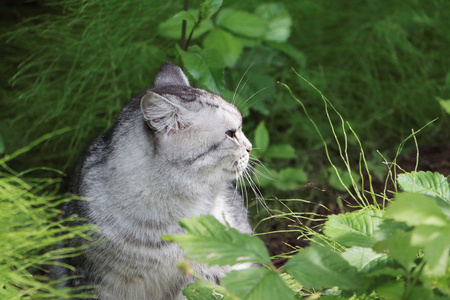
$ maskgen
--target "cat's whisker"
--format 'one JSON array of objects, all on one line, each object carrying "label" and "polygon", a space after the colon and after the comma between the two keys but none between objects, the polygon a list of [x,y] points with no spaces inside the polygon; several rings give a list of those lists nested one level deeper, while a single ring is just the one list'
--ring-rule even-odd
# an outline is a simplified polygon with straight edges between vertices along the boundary
[{"label": "cat's whisker", "polygon": [[241,77],[241,78],[238,83],[234,92],[233,98],[232,99],[232,103],[235,104],[236,97],[239,95],[238,90],[241,83],[245,76],[251,68],[253,66],[254,62],[252,62]]},{"label": "cat's whisker", "polygon": [[[265,87],[254,93],[249,97],[248,97],[242,105],[243,105],[247,104],[249,100],[250,100],[255,96],[265,90],[271,86],[272,85],[269,85]],[[260,101],[262,100],[257,100]],[[257,103],[256,101],[255,103]]]},{"label": "cat's whisker", "polygon": [[244,83],[237,93],[236,96],[236,98],[234,100],[235,103],[237,106],[240,106],[245,104],[245,102],[243,103],[238,103],[236,104],[236,100],[238,99],[240,93],[244,88],[247,84],[249,80],[250,79],[246,79]]},{"label": "cat's whisker", "polygon": [[265,208],[268,213],[271,213],[271,211],[267,204],[266,203],[262,194],[253,179],[249,171],[246,169],[243,174],[243,175],[249,184],[250,187],[255,195],[257,202],[258,204],[258,202]]},{"label": "cat's whisker", "polygon": [[262,98],[256,101],[249,103],[247,106],[243,106],[246,105],[249,101],[249,100],[255,96],[259,93],[270,87],[270,86],[271,85],[267,86],[254,93],[253,95],[246,99],[242,105],[242,110],[246,111],[247,110],[251,108],[254,105],[264,100],[264,98]]}]

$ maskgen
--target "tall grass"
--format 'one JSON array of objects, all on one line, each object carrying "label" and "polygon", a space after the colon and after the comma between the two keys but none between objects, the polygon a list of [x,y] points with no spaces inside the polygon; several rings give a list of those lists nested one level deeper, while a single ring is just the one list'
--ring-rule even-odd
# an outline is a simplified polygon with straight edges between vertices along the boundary
[{"label": "tall grass", "polygon": [[[82,249],[66,248],[58,248],[59,244],[64,240],[76,237],[90,238],[86,233],[93,226],[87,225],[68,228],[62,224],[64,220],[57,220],[60,213],[58,208],[61,204],[71,200],[73,196],[59,194],[60,179],[49,177],[44,179],[42,175],[37,178],[32,176],[33,173],[42,172],[48,172],[49,168],[36,169],[18,173],[9,167],[10,159],[24,153],[32,147],[28,146],[15,152],[11,156],[0,158],[0,283],[0,299],[71,299],[72,288],[59,288],[60,280],[50,280],[47,275],[50,266],[58,264],[58,260],[64,257],[76,255]],[[48,136],[34,142],[37,144],[45,140]],[[88,297],[88,293],[82,293],[79,297]]]},{"label": "tall grass", "polygon": [[62,136],[45,145],[39,153],[38,161],[50,164],[57,160],[69,164],[76,158],[88,140],[104,130],[111,125],[122,105],[152,85],[155,71],[169,57],[165,51],[168,41],[156,40],[156,27],[171,6],[171,1],[166,2],[137,0],[124,2],[115,0],[103,1],[52,1],[46,2],[62,12],[58,14],[40,15],[19,25],[17,29],[2,37],[8,42],[7,57],[11,58],[20,55],[22,60],[15,75],[9,80],[13,90],[4,95],[2,100],[6,104],[2,113],[3,127],[2,134],[7,146],[6,152],[22,146],[45,133],[67,126],[73,126],[75,129],[70,136]]}]

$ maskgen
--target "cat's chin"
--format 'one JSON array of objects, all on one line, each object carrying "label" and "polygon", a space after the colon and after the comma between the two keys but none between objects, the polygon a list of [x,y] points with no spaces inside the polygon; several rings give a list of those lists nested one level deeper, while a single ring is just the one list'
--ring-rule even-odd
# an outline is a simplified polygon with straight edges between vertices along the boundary
[{"label": "cat's chin", "polygon": [[227,181],[228,180],[236,180],[240,177],[242,176],[243,172],[244,171],[237,168],[230,169],[226,168],[223,168],[222,170]]}]

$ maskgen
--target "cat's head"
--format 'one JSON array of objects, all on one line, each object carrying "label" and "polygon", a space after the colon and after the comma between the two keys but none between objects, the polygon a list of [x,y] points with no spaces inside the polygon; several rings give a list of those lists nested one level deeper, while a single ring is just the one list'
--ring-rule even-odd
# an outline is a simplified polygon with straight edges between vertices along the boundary
[{"label": "cat's head", "polygon": [[215,176],[219,178],[233,179],[242,174],[247,166],[252,146],[242,131],[242,116],[235,106],[216,95],[200,89],[190,87],[188,79],[179,67],[171,63],[166,63],[160,69],[156,77],[154,88],[148,91],[141,99],[141,109],[145,120],[157,137],[157,153],[173,163],[189,165],[194,170],[208,176]]}]

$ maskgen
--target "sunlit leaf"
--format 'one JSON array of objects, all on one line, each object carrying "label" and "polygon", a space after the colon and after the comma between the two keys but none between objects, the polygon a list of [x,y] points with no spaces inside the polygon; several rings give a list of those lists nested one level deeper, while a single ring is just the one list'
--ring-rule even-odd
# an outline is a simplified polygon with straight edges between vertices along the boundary
[{"label": "sunlit leaf", "polygon": [[268,41],[281,42],[286,42],[290,35],[291,31],[292,21],[291,17],[289,13],[282,3],[265,3],[258,6],[255,11],[255,15],[259,16],[264,22],[267,26],[267,30],[264,35],[264,39]]},{"label": "sunlit leaf", "polygon": [[217,28],[210,32],[205,38],[203,42],[204,49],[214,49],[214,51],[224,57],[224,61],[226,66],[230,67],[234,66],[237,61],[242,53],[243,47],[241,43],[231,34],[224,30]]},{"label": "sunlit leaf", "polygon": [[357,211],[344,214],[334,215],[330,215],[324,227],[324,233],[340,244],[348,247],[353,246],[368,247],[372,247],[376,241],[374,235],[382,221],[382,212],[368,209],[366,210]]},{"label": "sunlit leaf", "polygon": [[443,227],[439,226],[435,226],[421,225],[416,227],[412,232],[411,243],[416,246],[422,247],[424,250],[424,258],[427,263],[428,272],[434,276],[440,276],[444,275],[448,268],[450,245],[450,222],[448,225]]},{"label": "sunlit leaf", "polygon": [[385,240],[379,242],[374,245],[373,249],[378,252],[383,253],[387,252],[391,258],[395,259],[399,263],[406,269],[409,270],[417,265],[416,264],[415,261],[419,252],[420,248],[412,245],[411,240],[411,232],[404,232],[400,231],[395,233],[390,237]]},{"label": "sunlit leaf", "polygon": [[181,248],[187,251],[186,256],[187,257],[198,262],[207,263],[211,265],[234,265],[238,263],[249,262],[263,264],[270,264],[270,257],[264,244],[259,238],[238,232],[235,228],[231,228],[222,224],[211,215],[198,216],[190,219],[184,219],[180,221],[180,225],[187,230],[186,234],[178,235],[166,235],[163,238],[180,244]]},{"label": "sunlit leaf", "polygon": [[212,284],[213,283],[208,283],[197,281],[196,282],[189,284],[185,290],[183,290],[183,295],[185,295],[188,300],[239,300],[238,298],[230,294],[224,287]]},{"label": "sunlit leaf", "polygon": [[406,223],[411,226],[418,225],[428,225],[445,226],[447,223],[447,218],[433,197],[415,193],[401,193],[395,196],[395,200],[388,207],[385,214],[385,218],[389,218]]},{"label": "sunlit leaf", "polygon": [[450,114],[450,100],[438,99],[440,105],[444,111],[448,114]]},{"label": "sunlit leaf", "polygon": [[269,269],[261,268],[253,268],[239,271],[233,271],[227,274],[221,281],[224,286],[233,294],[244,300],[271,300],[276,299],[291,300],[295,299],[293,291],[289,288],[277,272]]},{"label": "sunlit leaf", "polygon": [[289,273],[301,284],[308,288],[320,289],[325,288],[330,288],[336,286],[343,290],[356,290],[360,287],[361,279],[357,272],[356,268],[352,266],[343,258],[337,253],[328,248],[318,245],[313,245],[302,250],[286,263],[284,269]]},{"label": "sunlit leaf", "polygon": [[341,256],[352,266],[356,267],[359,272],[364,273],[371,273],[375,271],[385,269],[387,265],[388,258],[386,254],[382,253],[377,253],[370,248],[358,247],[351,247],[346,250]]},{"label": "sunlit leaf", "polygon": [[427,172],[420,171],[418,172],[413,172],[401,174],[398,175],[398,182],[403,191],[410,192],[414,192],[423,194],[431,196],[436,196],[441,198],[450,204],[450,184],[446,177],[440,173],[427,171]]},{"label": "sunlit leaf", "polygon": [[206,20],[208,19],[218,11],[222,4],[223,0],[203,0],[203,1],[200,6],[200,17],[202,20]]}]

